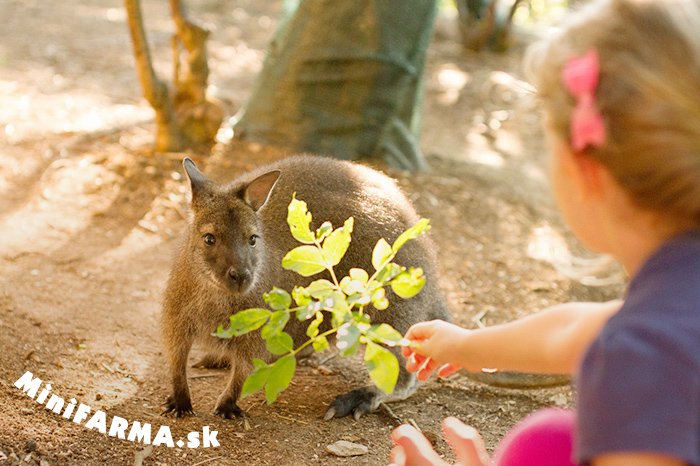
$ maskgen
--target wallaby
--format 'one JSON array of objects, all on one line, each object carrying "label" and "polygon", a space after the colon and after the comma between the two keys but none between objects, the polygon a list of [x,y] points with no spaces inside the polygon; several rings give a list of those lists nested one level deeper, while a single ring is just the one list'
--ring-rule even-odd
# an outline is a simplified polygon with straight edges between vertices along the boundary
[{"label": "wallaby", "polygon": [[[336,270],[339,276],[346,276],[350,267],[360,267],[372,272],[371,257],[374,244],[382,237],[390,242],[420,219],[410,202],[392,179],[377,171],[359,164],[322,157],[295,156],[258,169],[224,185],[215,183],[203,175],[188,157],[183,163],[192,188],[191,216],[186,237],[175,259],[165,293],[162,328],[172,373],[173,392],[166,401],[165,412],[175,412],[177,417],[193,412],[187,379],[187,358],[194,341],[205,344],[210,362],[228,361],[231,369],[229,382],[216,403],[215,413],[227,418],[243,414],[237,403],[244,379],[251,373],[253,357],[272,360],[258,331],[228,340],[211,336],[218,324],[226,324],[231,313],[253,307],[266,307],[261,296],[276,286],[290,291],[295,285],[306,285],[320,276],[306,278],[282,268],[281,260],[288,251],[299,245],[292,236],[286,223],[287,209],[293,195],[306,202],[313,217],[312,229],[329,220],[338,227],[350,216],[354,217],[355,224],[350,247]],[[387,290],[391,306],[385,311],[369,310],[373,323],[386,322],[403,333],[414,323],[431,319],[449,319],[448,310],[438,284],[435,245],[424,235],[400,249],[396,262],[402,265],[423,268],[427,281],[423,290],[413,299],[403,300]],[[406,371],[400,352],[395,347],[394,352],[400,361],[400,375],[393,395],[386,395],[374,386],[358,388],[334,399],[325,415],[326,419],[352,414],[356,418],[377,409],[381,402],[405,399],[417,389],[416,377]],[[286,329],[298,345],[306,340],[306,323],[291,319]]]}]

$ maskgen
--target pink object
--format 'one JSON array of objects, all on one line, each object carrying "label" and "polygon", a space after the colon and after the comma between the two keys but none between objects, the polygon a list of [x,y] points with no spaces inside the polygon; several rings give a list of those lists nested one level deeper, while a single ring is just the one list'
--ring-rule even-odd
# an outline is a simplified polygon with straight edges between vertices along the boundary
[{"label": "pink object", "polygon": [[563,81],[568,91],[576,99],[576,106],[572,114],[570,125],[572,148],[576,151],[582,151],[588,147],[600,147],[605,141],[606,135],[603,117],[595,105],[595,94],[598,83],[600,70],[598,54],[594,48],[582,56],[570,59],[563,69]]},{"label": "pink object", "polygon": [[552,408],[548,408],[536,412],[527,417],[516,425],[504,438],[495,450],[493,466],[575,466],[573,459],[573,444],[575,425],[575,415],[573,411]]}]

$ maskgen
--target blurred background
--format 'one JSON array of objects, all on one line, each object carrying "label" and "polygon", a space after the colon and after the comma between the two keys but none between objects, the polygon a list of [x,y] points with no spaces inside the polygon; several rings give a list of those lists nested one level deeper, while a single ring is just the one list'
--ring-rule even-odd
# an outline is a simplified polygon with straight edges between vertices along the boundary
[{"label": "blurred background", "polygon": [[[192,370],[190,383],[197,416],[178,420],[159,416],[170,380],[159,340],[160,300],[173,252],[188,217],[188,189],[180,163],[185,154],[193,157],[209,176],[222,181],[301,149],[367,162],[397,178],[422,215],[430,218],[441,264],[441,283],[456,322],[471,328],[507,321],[561,301],[618,298],[623,280],[613,270],[582,281],[568,278],[572,269],[594,269],[600,262],[580,247],[561,224],[547,185],[547,152],[534,90],[520,69],[526,46],[549,32],[563,18],[570,2],[549,0],[430,2],[367,2],[353,14],[376,20],[356,30],[336,3],[234,0],[136,1],[97,0],[66,2],[0,0],[0,353],[0,458],[25,464],[133,464],[140,454],[144,464],[387,464],[393,420],[385,415],[322,422],[328,401],[367,377],[360,362],[335,359],[302,367],[287,392],[271,407],[255,396],[243,402],[249,421],[223,421],[210,413],[227,372]],[[540,406],[571,406],[570,386],[527,390],[490,387],[458,375],[445,381],[430,381],[409,400],[393,405],[397,416],[414,420],[449,458],[449,449],[439,437],[439,420],[452,414],[482,430],[490,449],[516,421]],[[208,424],[219,432],[220,448],[208,450],[154,449],[104,436],[44,410],[12,385],[27,369],[53,385],[53,392],[130,420],[170,425],[175,437]],[[334,76],[359,37],[372,38],[354,58],[377,54],[394,70],[390,81],[380,66],[360,78],[363,99],[337,92],[359,82],[352,66]],[[342,438],[369,446],[369,453],[350,460],[326,454],[325,446]],[[138,24],[125,7],[139,7],[150,61],[135,56],[131,33]],[[328,90],[289,102],[274,92],[302,82],[307,90],[317,81]],[[323,122],[328,108],[351,112],[338,124],[353,131],[304,124],[304,139],[298,121]],[[188,21],[206,30],[206,61],[188,41]],[[376,116],[371,129],[346,122],[357,118],[359,109]],[[190,133],[174,145],[157,146],[167,131]],[[310,54],[315,68],[285,68],[284,64],[307,63]],[[332,34],[326,42],[308,36],[309,30]],[[167,97],[147,89],[168,87]],[[179,4],[181,23],[171,14]]]}]

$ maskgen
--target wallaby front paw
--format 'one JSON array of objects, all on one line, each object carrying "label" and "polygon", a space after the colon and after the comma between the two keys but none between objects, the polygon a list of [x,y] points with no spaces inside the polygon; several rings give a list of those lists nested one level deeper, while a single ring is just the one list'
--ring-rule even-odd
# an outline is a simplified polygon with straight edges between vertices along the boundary
[{"label": "wallaby front paw", "polygon": [[177,418],[195,414],[192,407],[191,400],[187,397],[177,397],[173,395],[169,395],[164,404],[164,411],[160,414],[162,415],[167,413],[174,412]]},{"label": "wallaby front paw", "polygon": [[232,419],[235,417],[239,417],[243,416],[243,412],[233,399],[229,399],[218,403],[213,413],[220,416],[225,419]]},{"label": "wallaby front paw", "polygon": [[324,417],[324,420],[329,420],[335,417],[340,418],[352,414],[355,420],[368,413],[373,410],[373,406],[377,393],[367,388],[359,388],[338,396],[331,404]]}]

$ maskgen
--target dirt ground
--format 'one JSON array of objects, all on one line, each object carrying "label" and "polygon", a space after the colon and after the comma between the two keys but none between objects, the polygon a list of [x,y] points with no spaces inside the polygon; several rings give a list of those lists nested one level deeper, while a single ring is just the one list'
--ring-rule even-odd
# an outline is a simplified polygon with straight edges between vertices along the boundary
[{"label": "dirt ground", "polygon": [[[153,117],[138,88],[122,5],[120,1],[46,2],[39,0],[2,0],[0,7],[0,238],[0,464],[99,464],[242,464],[261,465],[342,464],[387,464],[393,420],[384,413],[354,419],[322,420],[327,404],[338,394],[362,383],[366,377],[360,361],[333,359],[319,367],[318,362],[300,367],[291,387],[270,407],[257,395],[241,402],[249,421],[224,421],[210,413],[227,376],[224,371],[191,370],[190,381],[196,415],[182,419],[159,415],[170,385],[158,329],[160,300],[176,239],[185,226],[187,188],[180,169],[182,154],[149,155]],[[580,251],[559,220],[547,186],[546,155],[535,101],[520,71],[523,43],[505,55],[464,53],[449,18],[441,17],[429,52],[422,142],[431,170],[416,175],[388,171],[398,179],[422,215],[431,218],[442,267],[441,285],[449,300],[455,321],[469,327],[500,323],[565,300],[601,300],[620,296],[620,283],[592,289],[561,275],[548,260],[560,258],[563,241]],[[439,436],[440,419],[452,414],[481,430],[490,449],[516,421],[541,406],[572,406],[571,387],[523,390],[492,388],[459,376],[427,383],[410,399],[392,406],[402,419],[413,419],[450,459],[452,454]],[[238,110],[251,90],[282,3],[245,0],[189,0],[192,12],[213,28],[210,44],[213,92],[226,104],[229,115]],[[88,430],[44,409],[12,385],[27,370],[51,385],[54,393],[129,420],[170,426],[176,439],[205,426],[218,431],[219,448],[197,449],[157,447],[144,452],[144,446]],[[285,155],[285,151],[250,143],[237,142],[216,147],[212,156],[191,154],[215,178],[223,180]],[[143,0],[148,31],[162,75],[169,74],[169,22],[165,1]],[[366,445],[370,453],[352,458],[330,457],[324,447],[342,438]]]}]

